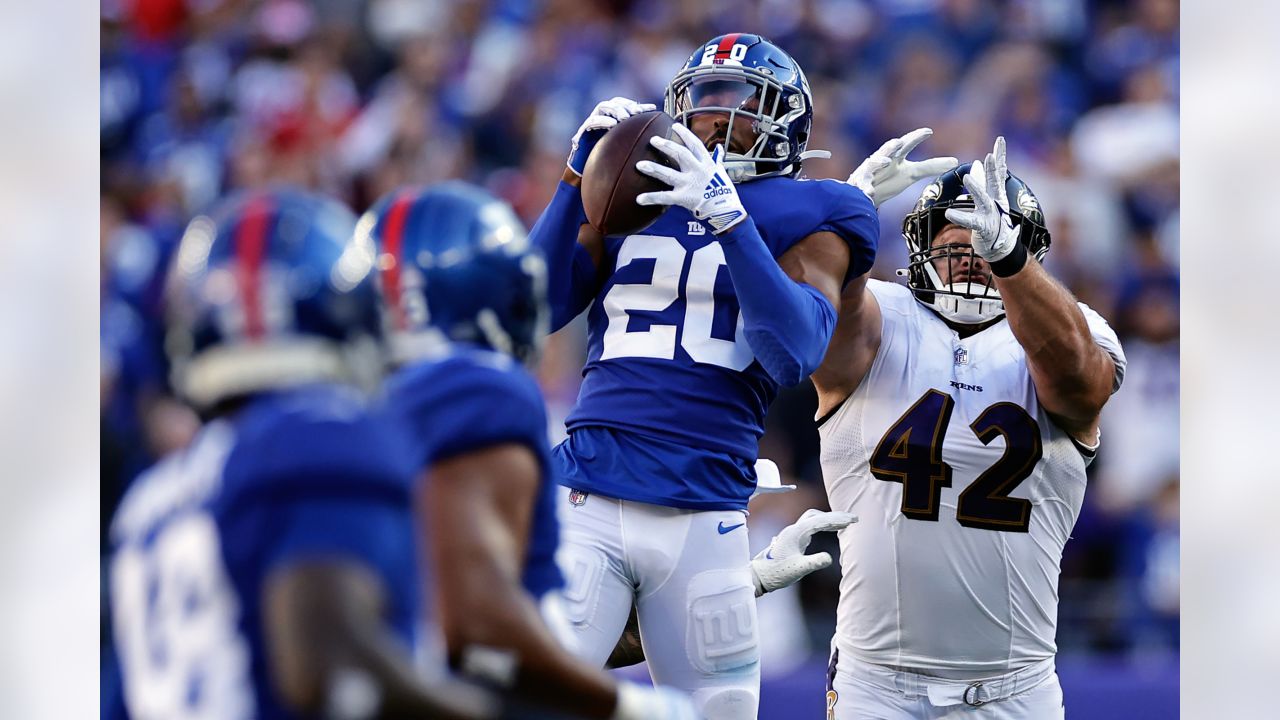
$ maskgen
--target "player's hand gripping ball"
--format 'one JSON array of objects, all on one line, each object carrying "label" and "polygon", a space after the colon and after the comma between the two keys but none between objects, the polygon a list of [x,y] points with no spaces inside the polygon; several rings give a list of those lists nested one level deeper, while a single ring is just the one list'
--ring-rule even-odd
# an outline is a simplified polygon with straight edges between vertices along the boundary
[{"label": "player's hand gripping ball", "polygon": [[668,190],[669,186],[636,170],[636,163],[645,159],[672,167],[672,162],[662,153],[657,151],[650,143],[652,137],[673,138],[673,118],[662,111],[649,111],[632,115],[612,126],[599,141],[586,161],[581,184],[582,201],[589,224],[604,235],[615,235],[635,233],[652,224],[665,210],[666,206],[643,206],[636,203],[636,198],[643,193]]}]

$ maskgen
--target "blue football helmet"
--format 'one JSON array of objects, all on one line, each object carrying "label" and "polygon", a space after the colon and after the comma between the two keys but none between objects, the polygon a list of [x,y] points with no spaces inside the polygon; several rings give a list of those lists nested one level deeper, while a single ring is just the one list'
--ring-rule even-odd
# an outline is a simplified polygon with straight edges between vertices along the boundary
[{"label": "blue football helmet", "polygon": [[373,246],[354,239],[355,215],[338,201],[298,190],[278,189],[240,193],[222,202],[210,213],[190,221],[171,266],[167,286],[168,335],[165,345],[172,362],[175,389],[198,407],[208,408],[223,401],[285,386],[324,381],[371,383],[380,368],[381,332],[371,271],[375,257]]},{"label": "blue football helmet", "polygon": [[757,135],[754,145],[744,153],[726,151],[725,168],[735,182],[776,175],[793,176],[800,172],[802,161],[810,157],[830,157],[825,151],[806,151],[813,118],[812,94],[802,69],[790,55],[760,35],[732,33],[711,39],[695,51],[666,88],[664,108],[669,115],[688,126],[691,116],[703,113],[728,114],[728,127],[732,128],[737,117],[749,117]]},{"label": "blue football helmet", "polygon": [[527,364],[534,361],[549,330],[549,313],[546,301],[546,265],[540,252],[529,240],[525,228],[508,205],[479,188],[456,180],[431,186],[398,189],[384,196],[358,221],[357,235],[371,238],[378,252],[377,272],[383,319],[394,363],[404,363],[439,350],[442,340],[471,344],[508,354]]},{"label": "blue football helmet", "polygon": [[[913,209],[903,220],[902,233],[908,248],[909,267],[898,272],[908,278],[908,285],[918,300],[949,320],[964,324],[978,324],[1004,315],[1004,307],[997,287],[969,281],[945,284],[936,266],[968,261],[972,263],[977,257],[971,246],[933,245],[934,239],[943,228],[953,223],[944,216],[949,208],[972,209],[975,205],[962,179],[970,172],[973,163],[965,163],[939,176],[925,188]],[[1019,232],[1019,240],[1037,261],[1042,261],[1049,249],[1051,238],[1038,200],[1026,183],[1009,173],[1005,186],[1010,205],[1008,213]]]}]

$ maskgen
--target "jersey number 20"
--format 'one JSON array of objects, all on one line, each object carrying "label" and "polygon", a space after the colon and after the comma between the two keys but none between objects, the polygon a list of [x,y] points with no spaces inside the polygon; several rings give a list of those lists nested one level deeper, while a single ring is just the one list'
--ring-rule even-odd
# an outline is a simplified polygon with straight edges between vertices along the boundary
[{"label": "jersey number 20", "polygon": [[[983,444],[989,444],[998,436],[1004,436],[1006,450],[999,460],[975,479],[957,498],[957,521],[966,527],[1013,532],[1028,532],[1031,507],[1029,500],[1007,496],[1030,475],[1043,454],[1039,425],[1024,409],[1014,403],[1002,402],[987,407],[969,427]],[[931,388],[892,425],[880,441],[870,459],[870,471],[877,479],[903,483],[902,514],[910,519],[938,521],[941,488],[951,486],[952,468],[940,458],[955,399],[945,393]]]},{"label": "jersey number 20", "polygon": [[622,357],[675,359],[677,325],[653,323],[648,330],[628,331],[629,311],[662,312],[680,297],[679,281],[688,257],[689,269],[684,288],[685,304],[684,327],[679,343],[693,361],[741,371],[753,362],[754,356],[745,338],[743,317],[739,311],[732,341],[713,337],[714,289],[719,268],[726,264],[720,244],[713,242],[689,254],[676,238],[667,236],[634,235],[626,238],[619,250],[615,268],[620,269],[637,260],[653,259],[654,267],[651,282],[642,284],[616,284],[602,299],[608,322],[603,341],[601,360]]}]

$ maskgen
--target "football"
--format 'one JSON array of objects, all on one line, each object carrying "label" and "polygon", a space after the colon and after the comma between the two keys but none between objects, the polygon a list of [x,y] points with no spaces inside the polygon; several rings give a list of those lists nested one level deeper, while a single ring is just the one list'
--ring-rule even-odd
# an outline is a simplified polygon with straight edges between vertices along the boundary
[{"label": "football", "polygon": [[593,228],[605,235],[629,234],[643,229],[653,223],[667,207],[661,205],[643,206],[635,203],[636,196],[646,192],[669,190],[670,186],[636,171],[635,163],[646,159],[673,167],[673,163],[650,144],[650,138],[656,135],[679,141],[672,132],[673,117],[661,111],[650,111],[630,116],[609,130],[592,151],[586,164],[581,184],[582,200],[588,221]]}]

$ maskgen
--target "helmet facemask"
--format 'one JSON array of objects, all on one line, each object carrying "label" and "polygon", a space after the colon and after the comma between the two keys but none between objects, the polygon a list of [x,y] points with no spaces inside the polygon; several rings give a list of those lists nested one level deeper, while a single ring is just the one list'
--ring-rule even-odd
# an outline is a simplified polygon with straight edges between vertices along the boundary
[{"label": "helmet facemask", "polygon": [[[897,271],[908,278],[907,284],[921,303],[927,305],[947,320],[962,324],[981,324],[1000,317],[1006,312],[999,291],[995,286],[989,266],[984,262],[986,283],[975,281],[971,273],[963,281],[944,283],[938,267],[946,267],[948,279],[966,266],[973,268],[981,259],[971,245],[950,243],[934,245],[934,240],[951,222],[944,216],[947,209],[971,210],[975,205],[959,181],[969,170],[967,163],[945,174],[926,188],[914,210],[904,218],[902,233],[908,248],[908,268]],[[1019,241],[1026,245],[1029,253],[1039,261],[1047,254],[1050,238],[1034,196],[1021,180],[1010,175],[1007,188],[1016,203],[1008,212],[1019,232]]]},{"label": "helmet facemask", "polygon": [[[803,94],[785,85],[763,69],[718,65],[687,68],[677,74],[666,90],[665,110],[678,122],[691,126],[691,119],[700,114],[715,113],[727,116],[725,168],[734,182],[769,176],[794,174],[799,168],[793,157],[798,147],[801,151],[808,138],[808,104]],[[728,147],[738,118],[748,118],[756,135],[752,145],[742,153]],[[803,124],[793,138],[792,125],[798,121]]]}]

